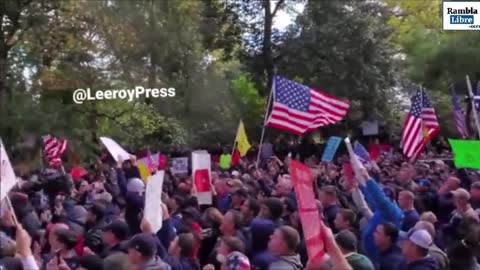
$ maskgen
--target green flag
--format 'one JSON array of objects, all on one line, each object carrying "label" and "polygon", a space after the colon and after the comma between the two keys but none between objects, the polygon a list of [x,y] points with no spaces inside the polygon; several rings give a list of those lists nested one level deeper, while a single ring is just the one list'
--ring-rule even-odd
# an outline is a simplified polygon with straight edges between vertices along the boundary
[{"label": "green flag", "polygon": [[453,153],[454,157],[454,163],[456,168],[480,169],[480,141],[466,140],[459,140],[449,139],[449,142],[452,148]]}]

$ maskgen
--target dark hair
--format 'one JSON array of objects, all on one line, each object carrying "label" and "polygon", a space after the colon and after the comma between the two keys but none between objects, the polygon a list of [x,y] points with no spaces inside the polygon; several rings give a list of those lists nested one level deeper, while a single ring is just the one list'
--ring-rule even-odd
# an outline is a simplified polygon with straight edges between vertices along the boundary
[{"label": "dark hair", "polygon": [[242,228],[243,222],[243,217],[241,213],[237,210],[236,210],[231,209],[227,211],[227,213],[231,213],[233,218],[234,226],[235,230],[240,230]]},{"label": "dark hair", "polygon": [[227,246],[231,254],[231,252],[233,252],[238,251],[236,252],[244,253],[245,249],[245,246],[243,242],[237,237],[226,236],[222,238],[222,242]]},{"label": "dark hair", "polygon": [[193,253],[195,240],[193,234],[191,233],[182,233],[178,235],[178,246],[180,247],[181,251],[181,256],[186,257],[191,257]]},{"label": "dark hair", "polygon": [[247,201],[247,204],[250,211],[252,211],[254,216],[257,216],[259,214],[260,210],[260,206],[259,201],[253,198],[249,198]]},{"label": "dark hair", "polygon": [[348,209],[342,209],[338,212],[341,214],[342,218],[349,222],[350,226],[354,226],[355,224],[356,219],[356,215],[352,210]]},{"label": "dark hair", "polygon": [[330,196],[337,198],[337,190],[335,186],[327,185],[329,186],[324,186],[321,190],[321,191]]},{"label": "dark hair", "polygon": [[388,222],[385,222],[380,224],[383,228],[385,235],[389,237],[392,243],[396,243],[399,236],[399,231],[397,227],[392,223]]},{"label": "dark hair", "polygon": [[300,242],[300,237],[298,231],[293,228],[294,227],[286,226],[282,226],[277,229],[282,233],[283,238],[287,245],[290,252],[296,252],[299,246]]},{"label": "dark hair", "polygon": [[63,228],[58,228],[58,229],[54,231],[58,241],[59,242],[65,245],[69,250],[74,248],[76,246],[77,242],[77,235],[71,230]]},{"label": "dark hair", "polygon": [[283,204],[281,200],[278,198],[272,197],[265,200],[264,203],[269,210],[270,214],[270,219],[275,220],[281,218],[283,213]]}]

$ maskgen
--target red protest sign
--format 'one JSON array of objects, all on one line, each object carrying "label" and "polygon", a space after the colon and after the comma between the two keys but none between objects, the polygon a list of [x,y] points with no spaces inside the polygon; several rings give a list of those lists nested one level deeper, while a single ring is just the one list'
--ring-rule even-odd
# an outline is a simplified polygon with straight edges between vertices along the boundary
[{"label": "red protest sign", "polygon": [[194,183],[196,192],[209,192],[211,187],[210,184],[209,173],[208,169],[203,169],[199,170],[196,170],[194,176]]},{"label": "red protest sign", "polygon": [[353,169],[351,165],[351,163],[345,163],[343,166],[342,170],[344,177],[345,181],[349,183],[350,184],[354,184],[355,182],[355,177]]},{"label": "red protest sign", "polygon": [[159,154],[158,167],[159,170],[164,170],[166,168],[167,164],[167,159],[166,155]]},{"label": "red protest sign", "polygon": [[290,165],[290,173],[298,205],[300,219],[307,248],[308,257],[313,261],[321,259],[325,255],[324,245],[321,233],[323,224],[320,218],[316,204],[313,188],[312,176],[309,168],[299,162],[291,160]]}]

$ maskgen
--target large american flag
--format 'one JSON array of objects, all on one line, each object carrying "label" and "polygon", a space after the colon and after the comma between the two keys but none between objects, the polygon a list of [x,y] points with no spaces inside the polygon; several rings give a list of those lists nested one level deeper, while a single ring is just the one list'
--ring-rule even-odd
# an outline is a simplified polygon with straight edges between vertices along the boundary
[{"label": "large american flag", "polygon": [[402,137],[401,146],[402,146],[404,155],[413,160],[419,155],[424,148],[427,142],[439,132],[439,126],[435,112],[435,111],[428,97],[423,90],[419,90],[412,98],[410,111],[407,115],[402,131]]},{"label": "large american flag", "polygon": [[274,99],[272,111],[266,124],[266,126],[283,130],[291,133],[300,135],[318,128],[318,127],[336,123],[342,119],[346,114],[350,105],[349,102],[345,101],[295,82],[286,79],[275,75],[273,87],[273,95]]},{"label": "large american flag", "polygon": [[43,149],[44,155],[47,157],[49,164],[50,167],[61,167],[62,165],[61,156],[66,150],[68,145],[67,140],[59,140],[56,138],[50,135],[46,135],[42,137],[42,139],[44,148]]},{"label": "large american flag", "polygon": [[465,116],[461,107],[453,85],[452,84],[451,89],[452,101],[454,117],[456,128],[462,138],[468,138],[468,132],[465,120]]}]

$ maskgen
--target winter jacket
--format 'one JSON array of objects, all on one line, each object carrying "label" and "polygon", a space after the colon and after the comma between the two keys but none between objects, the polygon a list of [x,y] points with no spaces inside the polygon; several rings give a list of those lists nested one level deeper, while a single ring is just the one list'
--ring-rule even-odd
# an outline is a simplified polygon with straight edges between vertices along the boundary
[{"label": "winter jacket", "polygon": [[172,256],[168,255],[164,258],[165,263],[166,263],[171,266],[171,270],[200,270],[200,268],[199,264],[194,261],[193,259],[184,257],[176,258]]},{"label": "winter jacket", "polygon": [[299,270],[303,269],[303,267],[300,261],[300,257],[297,253],[297,255],[289,256],[282,256],[276,257],[274,261],[270,264],[268,270]]},{"label": "winter jacket", "polygon": [[402,254],[401,249],[397,246],[395,245],[391,247],[391,248],[384,252],[381,252],[379,257],[378,259],[378,263],[377,270],[401,270],[404,268],[405,264],[405,259]]},{"label": "winter jacket", "polygon": [[379,186],[373,179],[369,179],[366,183],[366,186],[359,186],[366,199],[371,205],[372,203],[375,210],[373,215],[362,234],[362,238],[363,246],[368,256],[374,263],[377,261],[378,251],[374,243],[374,233],[378,225],[385,222],[390,222],[400,228],[403,218],[403,213],[398,206],[387,198],[385,194]]},{"label": "winter jacket", "polygon": [[423,259],[410,263],[408,263],[405,269],[408,270],[439,270],[439,268],[434,258],[428,256]]}]

